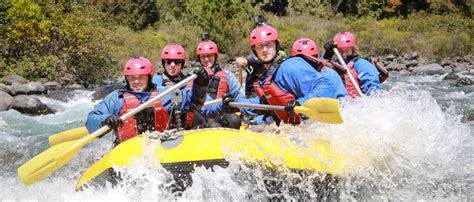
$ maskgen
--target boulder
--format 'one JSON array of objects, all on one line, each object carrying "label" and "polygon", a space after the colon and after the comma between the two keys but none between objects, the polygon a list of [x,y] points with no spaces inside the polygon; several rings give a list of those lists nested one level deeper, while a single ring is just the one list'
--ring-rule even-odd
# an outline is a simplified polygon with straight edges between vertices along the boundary
[{"label": "boulder", "polygon": [[5,111],[11,108],[11,107],[13,103],[13,97],[7,93],[2,91],[0,91],[0,111]]},{"label": "boulder", "polygon": [[443,61],[442,61],[440,65],[444,67],[448,66],[452,66],[453,64],[454,63],[450,60],[445,60]]},{"label": "boulder", "polygon": [[399,71],[403,69],[406,69],[407,68],[405,64],[401,64],[397,62],[394,62],[390,63],[390,64],[386,66],[386,69],[389,71]]},{"label": "boulder", "polygon": [[37,94],[46,93],[46,87],[42,84],[39,82],[30,82],[26,84],[24,84],[28,89],[29,90],[27,94]]},{"label": "boulder", "polygon": [[7,75],[2,78],[2,82],[7,85],[11,85],[16,82],[21,83],[19,84],[23,84],[27,83],[27,80],[22,77],[18,75]]},{"label": "boulder", "polygon": [[403,59],[408,60],[406,61],[417,60],[419,56],[419,53],[415,51],[416,52],[406,53],[404,54]]},{"label": "boulder", "polygon": [[44,83],[44,85],[47,89],[48,90],[55,90],[61,88],[61,84],[57,82],[46,82],[48,83]]},{"label": "boulder", "polygon": [[445,74],[446,72],[446,70],[440,65],[436,63],[431,63],[433,64],[429,64],[418,66],[414,68],[413,69],[413,73],[418,74],[430,75],[439,74]]},{"label": "boulder", "polygon": [[441,80],[456,80],[460,78],[460,76],[452,72],[448,74]]},{"label": "boulder", "polygon": [[0,84],[0,91],[8,93],[10,93],[10,87],[4,84]]},{"label": "boulder", "polygon": [[414,60],[410,60],[412,61],[408,61],[404,64],[408,67],[418,66],[416,65],[418,65],[418,61]]},{"label": "boulder", "polygon": [[453,71],[457,73],[465,71],[468,69],[468,65],[464,63],[461,63],[459,64],[453,68]]},{"label": "boulder", "polygon": [[394,61],[397,57],[394,55],[390,54],[386,56],[385,59],[387,61]]},{"label": "boulder", "polygon": [[14,98],[12,108],[22,113],[33,115],[50,114],[55,112],[55,111],[51,109],[44,104],[38,99],[36,97],[24,95],[19,95],[15,97]]},{"label": "boulder", "polygon": [[18,82],[15,82],[11,85],[10,90],[13,95],[28,94],[29,90],[29,88],[25,85],[22,84]]},{"label": "boulder", "polygon": [[73,84],[65,87],[68,89],[84,89],[84,86],[83,86],[79,84]]},{"label": "boulder", "polygon": [[473,81],[470,79],[466,77],[465,77],[458,79],[454,84],[454,86],[459,87],[473,85]]},{"label": "boulder", "polygon": [[113,91],[117,89],[124,88],[125,88],[126,84],[124,83],[114,83],[116,84],[111,84],[96,88],[94,93],[92,94],[93,100],[98,100],[102,99],[106,96]]}]

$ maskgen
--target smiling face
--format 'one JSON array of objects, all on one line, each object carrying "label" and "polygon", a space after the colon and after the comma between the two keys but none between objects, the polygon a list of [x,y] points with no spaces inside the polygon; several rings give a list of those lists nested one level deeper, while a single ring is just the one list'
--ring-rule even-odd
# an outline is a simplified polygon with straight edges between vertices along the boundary
[{"label": "smiling face", "polygon": [[344,48],[339,48],[339,50],[343,58],[346,59],[350,56],[353,55],[353,48],[351,47],[346,47]]},{"label": "smiling face", "polygon": [[142,74],[140,75],[128,75],[127,78],[131,90],[138,92],[145,92],[148,86],[148,82],[149,78],[150,75],[146,74]]},{"label": "smiling face", "polygon": [[275,57],[277,53],[276,48],[276,42],[274,41],[266,41],[268,42],[263,42],[255,45],[254,48],[254,50],[257,56],[261,61],[263,63],[268,63],[272,61]]},{"label": "smiling face", "polygon": [[201,63],[201,65],[208,68],[212,67],[215,63],[216,59],[216,54],[201,54],[203,55],[199,55],[199,59]]},{"label": "smiling face", "polygon": [[181,72],[182,66],[183,64],[183,60],[167,59],[165,61],[165,69],[168,74],[168,75],[173,77],[179,75]]}]

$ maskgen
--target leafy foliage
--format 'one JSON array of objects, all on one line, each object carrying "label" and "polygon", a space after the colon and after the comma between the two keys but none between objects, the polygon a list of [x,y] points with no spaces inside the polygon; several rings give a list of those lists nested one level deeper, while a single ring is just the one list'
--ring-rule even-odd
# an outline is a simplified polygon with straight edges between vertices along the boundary
[{"label": "leafy foliage", "polygon": [[83,13],[91,13],[95,12],[84,7],[65,7],[60,4],[41,6],[30,1],[20,0],[11,2],[3,18],[0,30],[2,37],[1,41],[3,66],[1,70],[2,74],[17,73],[29,79],[40,80],[56,80],[65,83],[81,82],[85,84],[99,81],[107,71],[107,67],[113,64],[107,50],[107,46],[103,36],[106,30],[95,19],[100,17],[99,12],[94,15],[84,16]]}]

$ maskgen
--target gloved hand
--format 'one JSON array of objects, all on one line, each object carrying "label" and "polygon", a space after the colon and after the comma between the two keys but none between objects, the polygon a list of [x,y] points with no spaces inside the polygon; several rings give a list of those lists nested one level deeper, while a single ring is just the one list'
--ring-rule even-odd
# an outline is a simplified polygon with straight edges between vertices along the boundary
[{"label": "gloved hand", "polygon": [[333,49],[338,47],[336,45],[333,40],[329,41],[324,45],[325,53],[324,52],[323,58],[327,60],[331,59],[334,54],[334,53]]},{"label": "gloved hand", "polygon": [[119,127],[123,126],[123,124],[122,120],[121,120],[119,115],[112,115],[110,116],[104,120],[101,124],[103,126],[107,125],[110,129],[116,130]]},{"label": "gloved hand", "polygon": [[195,73],[198,77],[194,80],[194,83],[200,86],[204,86],[206,87],[208,86],[210,81],[207,71],[203,68],[199,68],[199,70],[195,71]]},{"label": "gloved hand", "polygon": [[300,104],[295,100],[293,101],[288,102],[284,109],[286,113],[290,115],[294,115],[295,114],[294,110],[295,106],[300,106]]},{"label": "gloved hand", "polygon": [[233,113],[241,111],[238,109],[240,108],[232,107],[228,104],[235,101],[234,100],[233,97],[229,94],[227,94],[222,97],[222,106],[223,110],[227,113]]}]

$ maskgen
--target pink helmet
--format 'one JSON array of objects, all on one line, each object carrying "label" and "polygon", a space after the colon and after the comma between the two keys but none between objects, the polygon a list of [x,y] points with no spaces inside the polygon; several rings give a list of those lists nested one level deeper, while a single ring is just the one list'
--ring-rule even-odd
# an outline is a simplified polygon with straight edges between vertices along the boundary
[{"label": "pink helmet", "polygon": [[153,67],[151,62],[147,59],[143,57],[136,57],[131,59],[129,59],[124,68],[124,75],[137,75],[146,74],[153,75]]},{"label": "pink helmet", "polygon": [[165,46],[162,51],[161,56],[160,56],[162,60],[167,59],[175,59],[186,60],[186,54],[185,50],[181,45],[177,44],[170,44],[166,46]]},{"label": "pink helmet", "polygon": [[339,48],[343,48],[352,47],[356,46],[356,40],[353,34],[349,32],[342,32],[337,34],[336,34],[333,39],[333,41],[337,43],[337,47]]},{"label": "pink helmet", "polygon": [[210,40],[204,40],[199,43],[196,49],[196,55],[211,54],[218,54],[218,49],[217,44]]},{"label": "pink helmet", "polygon": [[306,55],[309,56],[314,56],[320,53],[319,52],[319,51],[316,44],[313,40],[306,38],[301,38],[294,42],[294,43],[292,47],[291,55],[294,56],[300,54]]},{"label": "pink helmet", "polygon": [[250,35],[250,46],[253,46],[259,43],[270,41],[275,41],[280,42],[279,34],[278,33],[276,29],[268,25],[264,25],[256,28],[253,30],[252,31]]}]

